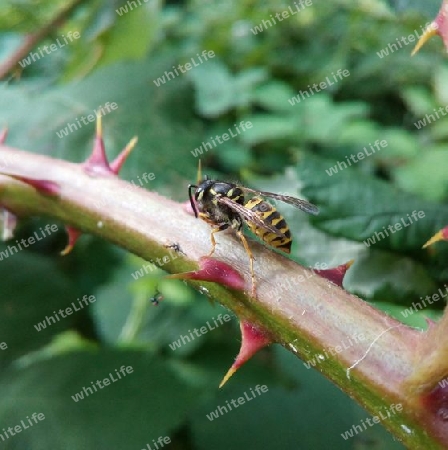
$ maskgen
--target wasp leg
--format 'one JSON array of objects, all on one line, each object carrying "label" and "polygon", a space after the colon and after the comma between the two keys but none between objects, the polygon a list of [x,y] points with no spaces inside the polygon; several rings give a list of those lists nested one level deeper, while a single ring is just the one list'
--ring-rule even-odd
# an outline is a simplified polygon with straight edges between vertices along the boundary
[{"label": "wasp leg", "polygon": [[254,257],[251,251],[247,241],[242,231],[241,232],[240,230],[235,233],[239,236],[248,255],[250,263],[250,269],[252,285],[252,289],[251,293],[252,297],[256,297],[256,282],[253,265]]},{"label": "wasp leg", "polygon": [[223,224],[215,228],[213,228],[210,236],[212,245],[212,248],[210,252],[207,256],[209,257],[214,253],[216,245],[216,241],[214,237],[214,234],[218,232],[222,231],[228,228],[229,225],[227,224]]}]

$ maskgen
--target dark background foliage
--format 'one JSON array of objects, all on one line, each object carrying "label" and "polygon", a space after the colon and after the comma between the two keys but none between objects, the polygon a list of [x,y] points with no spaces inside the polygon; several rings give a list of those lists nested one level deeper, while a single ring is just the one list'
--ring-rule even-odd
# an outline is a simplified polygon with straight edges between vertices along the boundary
[{"label": "dark background foliage", "polygon": [[[187,199],[186,185],[195,180],[198,160],[192,153],[204,142],[243,121],[250,121],[254,127],[200,156],[208,174],[270,191],[305,197],[320,206],[322,214],[313,220],[290,208],[281,207],[295,238],[292,257],[306,266],[325,263],[330,267],[356,259],[345,281],[345,288],[412,326],[426,327],[424,317],[438,317],[443,303],[405,318],[402,311],[421,297],[436,292],[448,279],[446,265],[448,250],[441,244],[433,251],[420,250],[423,243],[448,222],[446,165],[448,119],[444,117],[418,130],[414,123],[448,102],[446,83],[448,68],[440,38],[432,40],[419,55],[411,58],[412,43],[382,57],[377,54],[400,38],[420,31],[437,13],[438,1],[354,1],[314,2],[299,13],[255,35],[251,29],[295,2],[244,0],[172,2],[149,1],[120,16],[115,10],[130,4],[97,0],[84,3],[38,46],[49,45],[70,31],[79,31],[81,38],[17,71],[0,86],[0,124],[9,127],[8,145],[80,163],[91,152],[94,122],[59,138],[61,128],[111,101],[119,107],[102,118],[108,155],[113,158],[132,136],[138,135],[139,143],[121,173],[138,184],[144,173],[154,173],[155,179],[142,186],[183,202]],[[345,441],[340,435],[369,415],[318,373],[277,345],[261,352],[241,369],[221,391],[216,388],[238,350],[240,339],[237,318],[174,351],[168,345],[226,311],[179,281],[165,280],[163,270],[153,270],[136,280],[132,277],[146,262],[92,236],[83,236],[69,257],[58,256],[67,242],[62,223],[56,223],[59,231],[0,262],[0,339],[8,348],[0,351],[2,398],[0,405],[0,428],[14,426],[34,412],[45,413],[45,421],[1,443],[4,449],[141,449],[161,436],[169,436],[175,449],[353,449],[402,449],[379,424]],[[45,25],[67,1],[4,1],[0,7],[0,60],[5,60],[17,47],[25,35]],[[119,382],[76,403],[70,397],[123,365],[131,365],[135,371]],[[211,422],[205,415],[259,384],[268,385],[269,392]],[[425,218],[368,248],[362,241],[414,211],[425,211]],[[95,296],[95,303],[39,332],[34,325],[86,294]],[[387,141],[387,147],[353,166],[328,176],[328,169],[378,139]],[[213,50],[215,57],[159,86],[154,81],[175,66],[189,61],[204,50]],[[287,100],[340,69],[351,75],[293,106]],[[55,220],[42,217],[22,221],[14,239],[0,244],[0,252]],[[157,287],[165,298],[157,308],[150,303]]]}]

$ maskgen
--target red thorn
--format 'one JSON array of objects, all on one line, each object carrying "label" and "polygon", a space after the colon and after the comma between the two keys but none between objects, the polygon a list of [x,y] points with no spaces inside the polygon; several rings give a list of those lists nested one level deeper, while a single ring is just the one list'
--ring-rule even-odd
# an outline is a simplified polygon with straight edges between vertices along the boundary
[{"label": "red thorn", "polygon": [[339,286],[342,287],[344,277],[347,271],[352,265],[354,262],[354,260],[351,260],[346,263],[338,266],[334,268],[328,269],[323,270],[313,269],[312,270],[322,277],[325,278]]},{"label": "red thorn", "polygon": [[447,226],[440,230],[434,235],[424,244],[422,248],[425,248],[437,242],[442,240],[447,241],[448,239],[448,226]]},{"label": "red thorn", "polygon": [[411,53],[411,56],[414,56],[423,46],[428,40],[437,34],[440,34],[439,30],[438,32],[439,25],[441,22],[439,18],[438,18],[430,24],[424,31],[422,35],[419,39],[417,43]]},{"label": "red thorn", "polygon": [[441,230],[442,234],[443,240],[448,240],[448,226],[445,227]]},{"label": "red thorn", "polygon": [[448,2],[444,0],[440,9],[436,17],[430,25],[426,29],[422,35],[419,39],[414,49],[411,54],[411,56],[417,53],[422,46],[432,37],[437,34],[440,35],[443,41],[445,48],[448,49],[448,25],[447,16]]},{"label": "red thorn", "polygon": [[244,290],[245,284],[244,279],[239,272],[238,272],[229,265],[223,262],[213,258],[205,256],[199,259],[199,271],[186,272],[167,276],[167,278],[186,279],[199,280],[204,281],[215,282],[233,289]]},{"label": "red thorn", "polygon": [[55,196],[59,195],[61,189],[59,184],[55,182],[47,180],[38,179],[34,179],[26,177],[11,175],[11,177],[15,178],[33,187],[38,191],[46,195]]},{"label": "red thorn", "polygon": [[421,400],[424,406],[439,420],[445,423],[448,423],[448,381],[445,377],[445,379],[439,381],[437,385],[430,393],[423,396]]},{"label": "red thorn", "polygon": [[10,239],[14,236],[14,232],[17,225],[17,216],[5,208],[0,208],[2,219],[1,221],[3,225],[2,229],[2,233],[1,240],[5,241]]},{"label": "red thorn", "polygon": [[121,168],[132,150],[135,146],[138,140],[138,138],[134,136],[131,140],[117,157],[110,164],[110,168],[113,173],[117,175],[121,169]]},{"label": "red thorn", "polygon": [[70,226],[66,225],[66,230],[68,234],[68,243],[66,247],[60,252],[61,256],[65,256],[71,252],[77,240],[82,233],[82,232],[77,229]]},{"label": "red thorn", "polygon": [[83,163],[83,167],[86,172],[90,175],[110,175],[114,172],[110,169],[109,163],[106,156],[104,142],[102,136],[102,127],[101,116],[97,114],[97,123],[96,132],[93,149],[91,154],[89,158]]},{"label": "red thorn", "polygon": [[0,132],[0,144],[6,143],[5,142],[7,137],[8,131],[8,130],[9,129],[5,128]]},{"label": "red thorn", "polygon": [[97,120],[96,133],[92,152],[88,159],[81,165],[87,173],[92,176],[104,176],[117,175],[132,150],[137,142],[137,138],[134,137],[112,163],[109,163],[107,159],[102,132],[102,123],[101,116],[97,114]]},{"label": "red thorn", "polygon": [[240,323],[240,328],[242,336],[242,340],[240,350],[233,364],[224,377],[219,386],[220,389],[237,370],[255,354],[260,350],[273,342],[266,330],[243,320]]},{"label": "red thorn", "polygon": [[433,329],[437,324],[438,323],[433,320],[427,317],[425,317],[426,322],[427,322],[428,327],[428,331],[429,329]]}]

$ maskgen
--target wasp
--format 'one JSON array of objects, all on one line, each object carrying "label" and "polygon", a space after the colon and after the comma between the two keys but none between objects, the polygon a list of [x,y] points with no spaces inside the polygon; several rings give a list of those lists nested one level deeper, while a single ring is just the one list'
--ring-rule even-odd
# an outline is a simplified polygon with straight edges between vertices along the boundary
[{"label": "wasp", "polygon": [[[216,246],[215,233],[230,228],[235,232],[240,239],[249,258],[252,283],[252,296],[255,296],[255,278],[253,268],[254,258],[242,230],[244,222],[251,231],[268,245],[285,253],[290,254],[292,239],[290,230],[285,220],[275,207],[266,201],[262,197],[270,198],[284,202],[315,216],[320,212],[316,206],[306,201],[290,196],[255,190],[232,183],[210,179],[206,176],[204,180],[200,181],[197,185],[189,185],[188,190],[190,202],[196,218],[201,218],[212,226],[211,237],[212,249],[208,256],[213,254]],[[247,194],[255,194],[247,200]]]}]

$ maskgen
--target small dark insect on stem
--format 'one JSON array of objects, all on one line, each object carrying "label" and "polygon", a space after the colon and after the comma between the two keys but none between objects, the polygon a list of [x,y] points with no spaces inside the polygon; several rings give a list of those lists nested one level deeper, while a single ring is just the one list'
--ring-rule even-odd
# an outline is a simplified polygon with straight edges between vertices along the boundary
[{"label": "small dark insect on stem", "polygon": [[158,306],[160,301],[164,298],[162,294],[156,289],[154,296],[150,298],[151,303],[155,306]]}]

